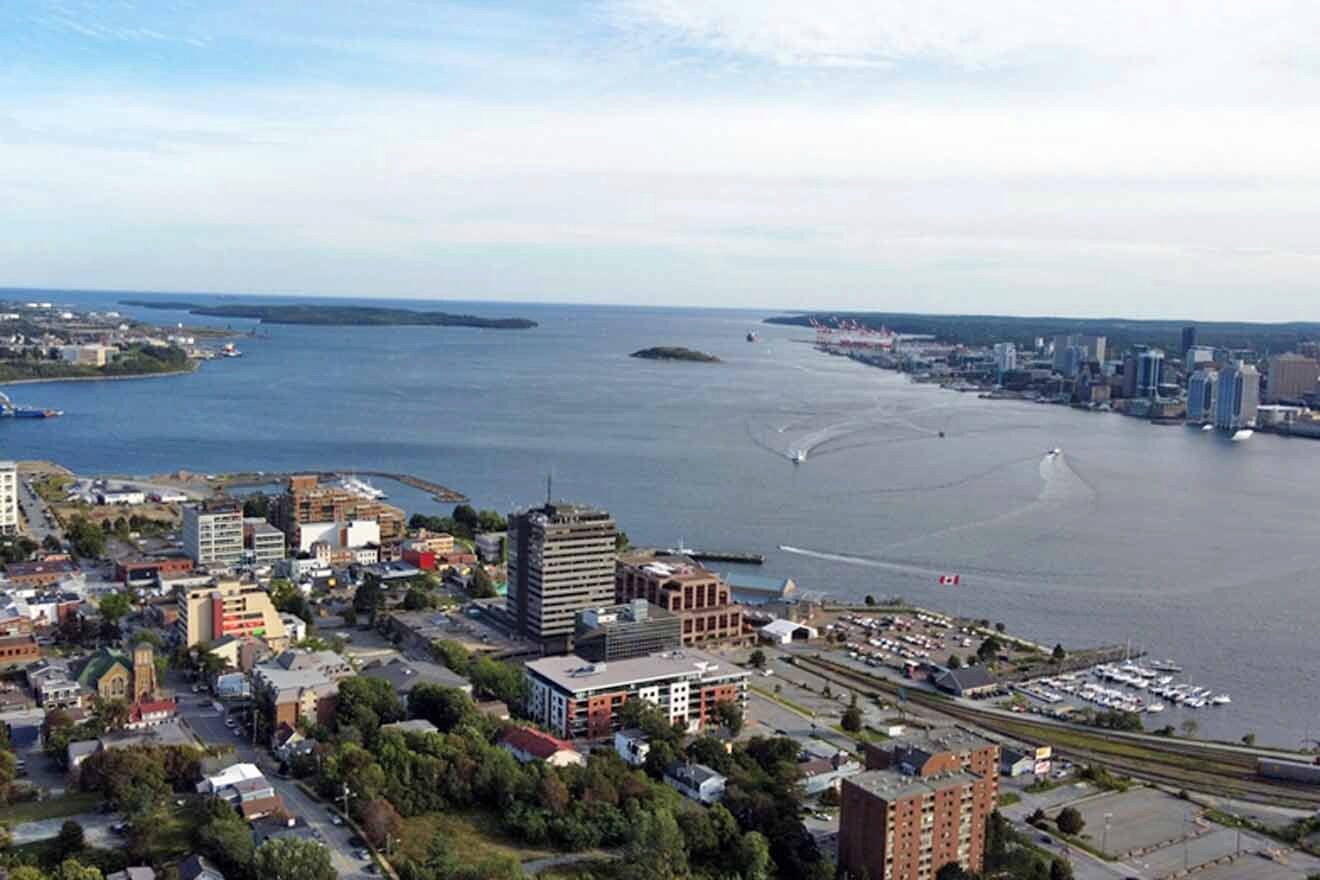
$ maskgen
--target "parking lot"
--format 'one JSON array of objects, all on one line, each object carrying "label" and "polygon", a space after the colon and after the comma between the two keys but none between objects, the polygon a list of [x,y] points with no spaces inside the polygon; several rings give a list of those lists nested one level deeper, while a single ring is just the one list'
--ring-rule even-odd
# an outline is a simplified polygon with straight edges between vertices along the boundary
[{"label": "parking lot", "polygon": [[1298,867],[1280,864],[1258,855],[1250,855],[1236,860],[1229,864],[1211,867],[1192,875],[1198,880],[1301,880],[1308,875]]},{"label": "parking lot", "polygon": [[[1215,827],[1197,818],[1200,810],[1194,805],[1153,789],[1138,788],[1124,793],[1112,793],[1074,803],[1073,807],[1080,812],[1085,822],[1084,836],[1095,846],[1113,857],[1123,858],[1132,853],[1205,833]],[[1050,812],[1051,819],[1057,816],[1058,810]]]}]

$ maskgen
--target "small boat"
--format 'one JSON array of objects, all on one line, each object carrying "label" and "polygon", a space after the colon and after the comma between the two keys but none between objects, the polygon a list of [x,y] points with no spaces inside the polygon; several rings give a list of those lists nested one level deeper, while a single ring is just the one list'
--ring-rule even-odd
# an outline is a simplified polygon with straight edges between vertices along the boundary
[{"label": "small boat", "polygon": [[1146,713],[1159,713],[1165,711],[1165,706],[1161,703],[1153,703],[1145,708]]},{"label": "small boat", "polygon": [[792,457],[792,461],[796,464],[800,464],[805,462],[807,455],[806,449],[798,449]]},{"label": "small boat", "polygon": [[1173,659],[1166,659],[1159,661],[1155,661],[1148,664],[1151,669],[1161,672],[1178,674],[1183,671],[1182,667],[1177,664]]},{"label": "small boat", "polygon": [[945,432],[943,431],[939,431],[938,433],[938,437],[940,438],[944,438],[945,436]]},{"label": "small boat", "polygon": [[1213,697],[1210,702],[1214,705],[1225,705],[1231,703],[1231,697],[1227,694],[1220,694]]},{"label": "small boat", "polygon": [[1248,439],[1254,435],[1254,431],[1251,429],[1241,429],[1234,433],[1231,439],[1234,442],[1241,442]]},{"label": "small boat", "polygon": [[1210,424],[1205,424],[1207,425],[1202,426],[1201,430],[1205,432],[1212,431],[1214,426]]},{"label": "small boat", "polygon": [[220,352],[223,357],[232,358],[242,357],[242,352],[237,349],[233,343],[225,343],[222,347]]},{"label": "small boat", "polygon": [[1061,454],[1061,449],[1056,447],[1046,451],[1047,456],[1052,457],[1057,456]]},{"label": "small boat", "polygon": [[38,408],[16,407],[8,412],[13,418],[34,419],[42,419],[63,416],[63,410]]},{"label": "small boat", "polygon": [[746,335],[746,341],[750,343],[757,342],[759,338],[758,334],[754,331],[748,331]]}]

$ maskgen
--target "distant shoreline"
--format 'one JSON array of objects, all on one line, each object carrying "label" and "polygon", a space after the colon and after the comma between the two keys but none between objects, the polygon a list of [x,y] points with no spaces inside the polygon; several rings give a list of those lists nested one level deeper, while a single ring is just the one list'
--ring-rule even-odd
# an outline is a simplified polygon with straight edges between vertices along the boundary
[{"label": "distant shoreline", "polygon": [[200,365],[200,360],[188,369],[174,370],[148,373],[100,376],[85,376],[51,377],[5,380],[0,380],[0,386],[31,384],[40,384],[62,382],[94,382],[159,378],[191,374],[196,372]]}]

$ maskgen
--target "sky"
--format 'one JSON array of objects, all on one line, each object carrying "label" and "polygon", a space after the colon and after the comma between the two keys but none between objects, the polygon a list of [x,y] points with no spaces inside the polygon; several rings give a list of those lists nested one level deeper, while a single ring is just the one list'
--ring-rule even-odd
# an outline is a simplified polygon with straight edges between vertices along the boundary
[{"label": "sky", "polygon": [[1320,5],[1289,0],[811,0],[594,0],[590,2],[180,0],[31,0],[0,4],[0,286],[745,307],[1320,321],[1320,63],[1313,47]]}]

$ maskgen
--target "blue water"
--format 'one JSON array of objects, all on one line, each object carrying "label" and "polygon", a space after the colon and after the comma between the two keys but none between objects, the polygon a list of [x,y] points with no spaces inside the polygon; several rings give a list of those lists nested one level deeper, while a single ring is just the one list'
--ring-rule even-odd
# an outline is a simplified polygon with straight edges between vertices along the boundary
[{"label": "blue water", "polygon": [[[411,472],[457,488],[480,506],[502,509],[539,502],[551,473],[556,496],[606,505],[636,542],[765,552],[765,573],[794,577],[802,588],[845,597],[897,595],[954,612],[1008,622],[1010,629],[1052,644],[1124,643],[1180,660],[1196,683],[1233,694],[1233,706],[1159,716],[1160,725],[1195,717],[1203,735],[1234,739],[1252,730],[1265,742],[1291,746],[1320,733],[1313,637],[1320,601],[1314,570],[1320,443],[1260,435],[1237,445],[1203,432],[1031,404],[980,400],[816,353],[800,329],[759,325],[764,313],[510,304],[434,303],[445,310],[532,317],[542,325],[534,330],[288,327],[221,321],[260,335],[238,340],[244,358],[207,363],[194,375],[119,382],[34,384],[6,389],[21,402],[66,410],[61,420],[0,423],[4,457],[53,459],[79,472],[140,473],[354,468]],[[115,308],[158,323],[203,323],[185,314],[114,306],[119,295],[60,293],[40,296],[85,308]],[[722,365],[648,362],[626,354],[651,345],[682,345],[719,354]],[[425,494],[390,484],[392,499],[411,511],[441,511]],[[937,586],[939,573],[962,574],[958,588]],[[755,326],[762,342],[748,345],[742,337]],[[809,452],[797,467],[788,459],[800,447]]]}]

